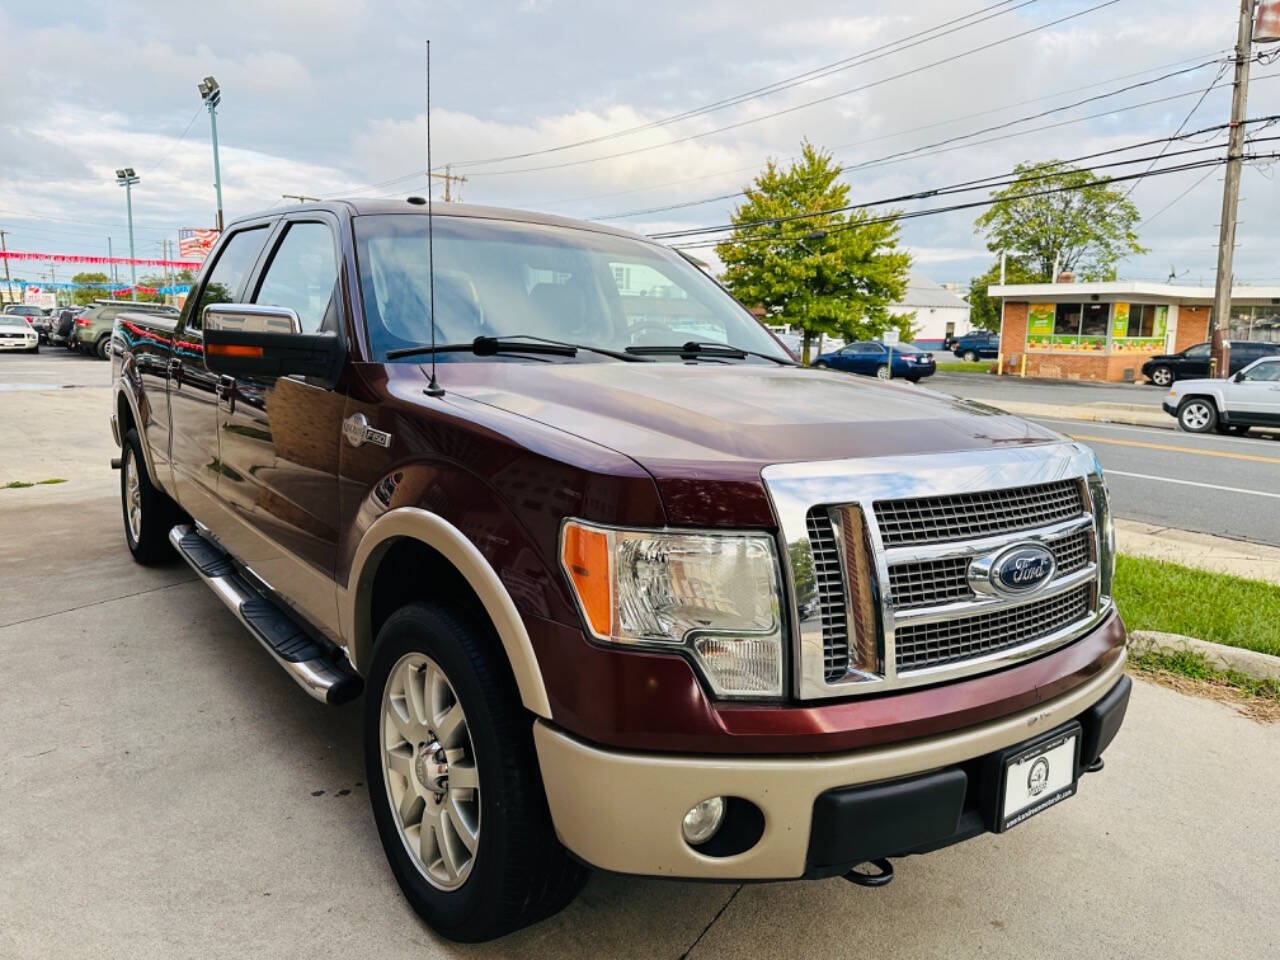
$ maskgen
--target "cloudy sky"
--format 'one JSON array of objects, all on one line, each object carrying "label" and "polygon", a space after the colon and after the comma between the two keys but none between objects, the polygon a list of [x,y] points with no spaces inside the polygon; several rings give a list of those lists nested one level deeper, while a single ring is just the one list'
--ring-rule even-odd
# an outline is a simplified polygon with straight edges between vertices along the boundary
[{"label": "cloudy sky", "polygon": [[[847,165],[869,164],[847,172],[854,200],[872,200],[1007,172],[1016,162],[1082,155],[1226,121],[1230,94],[1225,84],[1197,102],[1219,73],[1215,63],[1078,107],[976,136],[977,131],[1224,57],[1235,39],[1235,0],[1122,0],[1043,29],[1034,28],[1091,9],[1104,0],[942,0],[842,2],[729,0],[616,2],[577,0],[229,0],[198,4],[18,0],[0,6],[0,222],[10,249],[105,254],[109,235],[125,250],[124,198],[112,171],[131,164],[143,179],[133,193],[138,256],[154,256],[179,227],[212,225],[215,210],[208,123],[195,86],[212,73],[224,89],[218,124],[227,219],[279,204],[282,194],[398,196],[424,192],[424,40],[432,39],[434,160],[468,174],[463,199],[585,217],[608,217],[714,197],[740,189],[767,157],[788,159],[805,136]],[[1221,191],[1219,169],[1154,177],[1137,185],[1132,197],[1148,220],[1139,231],[1152,253],[1121,265],[1123,278],[1212,282]],[[1245,282],[1280,282],[1280,196],[1271,167],[1245,171],[1236,273]],[[921,270],[939,281],[964,282],[991,262],[968,211],[910,221],[902,233]],[[613,220],[642,232],[724,223],[733,203],[723,200]],[[1255,66],[1249,115],[1280,114],[1279,63]],[[659,121],[812,72],[825,75],[667,124]],[[985,8],[986,13],[942,29],[939,25]],[[948,146],[896,156],[946,139]],[[1162,165],[1211,155],[1162,159]]]}]

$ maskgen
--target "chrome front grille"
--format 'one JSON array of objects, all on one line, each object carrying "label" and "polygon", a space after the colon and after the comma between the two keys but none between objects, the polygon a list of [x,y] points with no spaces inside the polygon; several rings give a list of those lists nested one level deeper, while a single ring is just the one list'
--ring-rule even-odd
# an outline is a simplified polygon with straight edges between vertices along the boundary
[{"label": "chrome front grille", "polygon": [[809,538],[812,551],[817,610],[822,625],[824,660],[824,676],[831,680],[844,675],[848,661],[848,638],[846,602],[841,560],[831,519],[825,511],[810,510],[807,519]]},{"label": "chrome front grille", "polygon": [[[1065,443],[967,453],[783,464],[766,467],[763,476],[779,518],[788,559],[795,623],[795,693],[803,699],[847,696],[940,682],[1009,665],[1068,643],[1098,624],[1111,607],[1095,528],[1096,498],[1103,487],[1087,481],[1096,465],[1091,452],[1075,444]],[[1041,545],[1055,557],[1049,579],[1026,591],[998,577],[1005,557],[1025,556],[1029,544]]]},{"label": "chrome front grille", "polygon": [[1085,585],[1065,593],[996,612],[898,628],[895,637],[896,664],[899,671],[919,670],[983,656],[1049,636],[1088,616],[1091,607],[1093,585]]},{"label": "chrome front grille", "polygon": [[[938,605],[972,599],[976,596],[969,582],[968,571],[970,561],[969,557],[945,557],[945,558],[894,564],[889,567],[890,592],[895,608],[899,610]],[[1046,546],[1054,553],[1057,576],[1078,571],[1090,562],[1091,531],[1082,531],[1046,541]]]},{"label": "chrome front grille", "polygon": [[1029,529],[1067,519],[1086,512],[1081,480],[1072,479],[1007,489],[928,497],[876,501],[873,507],[884,547],[975,538],[996,533]]}]

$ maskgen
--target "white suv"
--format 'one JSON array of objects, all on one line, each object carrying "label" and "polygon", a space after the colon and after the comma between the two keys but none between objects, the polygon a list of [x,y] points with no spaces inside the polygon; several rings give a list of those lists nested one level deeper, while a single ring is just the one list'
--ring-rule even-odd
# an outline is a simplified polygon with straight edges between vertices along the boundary
[{"label": "white suv", "polygon": [[1246,433],[1252,426],[1268,426],[1280,428],[1280,355],[1257,360],[1228,379],[1197,379],[1174,382],[1163,404],[1164,411],[1176,417],[1181,429],[1193,432]]}]

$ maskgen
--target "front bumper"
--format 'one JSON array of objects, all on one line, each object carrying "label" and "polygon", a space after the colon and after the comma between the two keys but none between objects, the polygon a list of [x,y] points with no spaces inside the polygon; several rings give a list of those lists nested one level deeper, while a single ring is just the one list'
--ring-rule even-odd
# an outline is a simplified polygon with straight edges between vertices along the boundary
[{"label": "front bumper", "polygon": [[8,339],[0,340],[0,350],[5,351],[24,351],[32,349],[38,345],[38,338],[25,339],[25,338],[20,340],[10,340]]},{"label": "front bumper", "polygon": [[1166,398],[1162,403],[1162,409],[1168,414],[1177,417],[1177,406]]},{"label": "front bumper", "polygon": [[[980,796],[983,786],[957,791],[954,773],[987,756],[1077,718],[1084,728],[1081,763],[1086,766],[1109,742],[1120,722],[1127,697],[1123,655],[1088,682],[1059,697],[1000,720],[901,744],[818,757],[708,757],[641,754],[598,748],[571,737],[540,720],[534,726],[534,738],[554,824],[560,840],[579,858],[600,869],[643,875],[726,880],[770,880],[839,874],[858,861],[932,849],[989,830]],[[709,856],[683,842],[681,819],[694,804],[713,796],[741,797],[763,813],[763,828],[748,849],[725,856]],[[918,777],[920,791],[908,789],[908,794],[929,805],[930,813],[906,819],[896,833],[881,832],[882,823],[849,823],[846,815],[837,813],[834,828],[828,808],[866,809],[853,787]],[[1094,705],[1120,699],[1119,709],[1108,709],[1106,722],[1089,714]],[[938,803],[950,803],[953,815],[938,815]],[[831,838],[852,834],[853,847]],[[922,775],[944,773],[942,789],[937,778]]]}]

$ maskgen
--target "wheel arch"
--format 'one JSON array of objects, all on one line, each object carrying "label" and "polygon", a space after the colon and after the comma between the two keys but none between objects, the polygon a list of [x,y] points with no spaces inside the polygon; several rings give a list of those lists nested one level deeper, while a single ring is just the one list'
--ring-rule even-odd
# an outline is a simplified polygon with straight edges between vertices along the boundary
[{"label": "wheel arch", "polygon": [[349,657],[357,670],[365,674],[371,661],[379,617],[386,617],[384,590],[397,588],[388,585],[389,572],[408,556],[442,579],[441,592],[449,595],[451,587],[465,587],[464,601],[487,619],[501,643],[525,708],[545,719],[552,717],[549,699],[535,653],[523,621],[511,597],[487,559],[459,529],[435,513],[416,507],[399,507],[383,515],[370,526],[358,545],[345,589],[340,587],[338,600],[342,634],[347,640]]},{"label": "wheel arch", "polygon": [[115,413],[117,418],[119,439],[122,447],[129,429],[138,429],[143,457],[149,480],[157,489],[164,489],[159,481],[143,425],[145,421],[140,412],[138,401],[132,390],[132,386],[126,378],[122,377],[116,394]]}]

